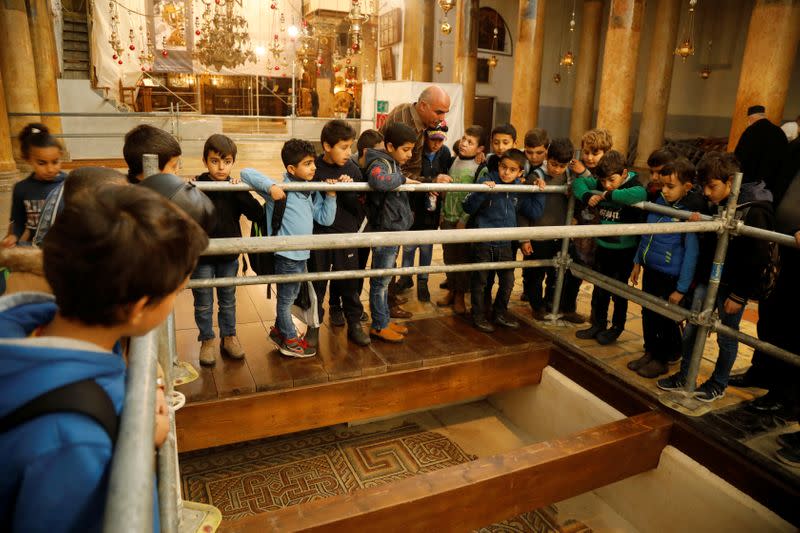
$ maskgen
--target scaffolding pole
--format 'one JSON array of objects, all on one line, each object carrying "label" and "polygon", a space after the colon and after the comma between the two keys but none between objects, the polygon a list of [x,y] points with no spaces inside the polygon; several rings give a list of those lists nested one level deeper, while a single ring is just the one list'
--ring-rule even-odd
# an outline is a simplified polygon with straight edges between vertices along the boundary
[{"label": "scaffolding pole", "polygon": [[[567,192],[566,186],[546,186],[543,190],[535,185],[513,184],[498,184],[493,189],[481,183],[466,183],[462,184],[433,182],[431,183],[405,184],[395,188],[390,192],[482,192],[490,194],[511,192],[520,193],[552,193],[563,194]],[[348,192],[377,192],[365,182],[329,183],[317,181],[303,182],[285,182],[278,178],[275,185],[285,191],[325,191]],[[253,187],[245,183],[213,182],[194,182],[198,189],[205,191],[257,191]]]},{"label": "scaffolding pole", "polygon": [[[558,269],[552,304],[552,310],[549,316],[550,321],[554,323],[560,316],[560,301],[562,296],[565,276],[567,268],[571,264],[571,259],[569,255],[569,246],[570,238],[566,236],[562,240],[561,249],[555,260]],[[567,191],[568,196],[565,226],[571,226],[575,207],[575,196],[571,193],[572,179],[567,184]]]}]

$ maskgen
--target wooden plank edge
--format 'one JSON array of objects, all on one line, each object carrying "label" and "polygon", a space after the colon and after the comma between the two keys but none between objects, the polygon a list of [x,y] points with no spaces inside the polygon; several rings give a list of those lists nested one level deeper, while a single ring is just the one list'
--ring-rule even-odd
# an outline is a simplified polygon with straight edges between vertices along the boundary
[{"label": "wooden plank edge", "polygon": [[223,523],[219,531],[242,533],[258,531],[339,531],[343,532],[430,531],[469,531],[603,486],[655,468],[669,439],[672,422],[665,414],[655,411],[589,429],[565,438],[534,444],[505,453],[384,485]]},{"label": "wooden plank edge", "polygon": [[460,362],[313,385],[278,391],[265,392],[221,400],[188,404],[176,413],[178,449],[182,452],[285,434],[352,421],[374,418],[491,394],[540,383],[542,370],[549,362],[549,346],[535,351],[527,350]]}]

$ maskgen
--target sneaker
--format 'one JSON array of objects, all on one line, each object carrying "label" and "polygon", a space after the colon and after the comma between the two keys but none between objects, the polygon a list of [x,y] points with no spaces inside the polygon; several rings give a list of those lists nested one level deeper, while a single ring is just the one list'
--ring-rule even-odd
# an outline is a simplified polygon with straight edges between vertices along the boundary
[{"label": "sneaker", "polygon": [[791,433],[785,433],[778,436],[777,439],[777,443],[783,447],[796,448],[800,447],[800,431],[796,431]]},{"label": "sneaker", "polygon": [[604,331],[597,334],[596,339],[599,344],[603,345],[607,345],[612,343],[616,341],[623,331],[623,328],[612,326],[612,327]]},{"label": "sneaker", "polygon": [[348,325],[348,330],[347,335],[350,340],[356,344],[360,346],[366,346],[371,344],[371,340],[368,334],[364,330],[361,323],[352,323]]},{"label": "sneaker", "polygon": [[413,287],[413,281],[410,276],[401,276],[395,285],[395,289],[396,293],[401,293],[406,291]]},{"label": "sneaker", "polygon": [[686,380],[678,372],[668,377],[661,379],[659,379],[656,383],[659,388],[666,391],[682,390],[685,389],[686,384]]},{"label": "sneaker", "polygon": [[216,363],[215,350],[215,346],[214,339],[202,340],[199,355],[199,363],[204,366],[214,366]]},{"label": "sneaker", "polygon": [[724,397],[724,389],[720,387],[716,384],[709,380],[698,387],[694,394],[694,398],[703,402],[709,403]]},{"label": "sneaker", "polygon": [[275,344],[277,348],[281,349],[280,348],[283,343],[285,338],[281,332],[280,332],[276,326],[271,326],[269,333],[269,339]]},{"label": "sneaker", "polygon": [[221,353],[228,356],[229,358],[238,360],[244,358],[245,353],[237,336],[227,336],[222,338],[221,349]]},{"label": "sneaker", "polygon": [[362,311],[362,313],[360,317],[360,321],[363,322],[368,322],[370,319],[369,315],[364,311]]},{"label": "sneaker", "polygon": [[306,358],[316,355],[316,349],[308,345],[305,339],[296,337],[291,339],[285,339],[279,349],[280,353],[289,357],[300,358]]},{"label": "sneaker", "polygon": [[581,330],[576,331],[575,336],[580,339],[591,339],[595,338],[602,332],[603,332],[607,329],[603,327],[598,325],[592,325],[591,327]]},{"label": "sneaker", "polygon": [[369,334],[372,337],[391,343],[399,343],[403,342],[404,338],[401,334],[395,331],[389,327],[379,330],[372,328],[370,329]]},{"label": "sneaker", "polygon": [[478,318],[473,318],[473,322],[475,327],[479,330],[486,333],[490,333],[495,331],[495,327],[484,317]]},{"label": "sneaker", "polygon": [[330,322],[331,326],[338,327],[344,326],[346,324],[346,320],[343,311],[342,307],[334,307],[330,309]]},{"label": "sneaker", "polygon": [[652,354],[649,352],[645,352],[642,356],[627,363],[627,368],[633,371],[637,371],[641,368],[649,363],[653,358]]},{"label": "sneaker", "polygon": [[319,343],[319,327],[308,327],[305,336],[304,334],[304,339],[309,346],[316,348]]},{"label": "sneaker", "polygon": [[417,297],[418,301],[423,302],[430,302],[431,298],[430,297],[430,293],[428,288],[427,283],[422,283],[418,282],[417,289]]},{"label": "sneaker", "polygon": [[583,315],[573,311],[574,312],[563,313],[561,317],[565,321],[576,324],[582,324],[586,322],[587,318]]},{"label": "sneaker", "polygon": [[387,328],[392,330],[402,335],[407,335],[409,331],[407,327],[400,324],[396,322],[390,322]]},{"label": "sneaker", "polygon": [[776,451],[776,455],[778,460],[787,465],[794,467],[800,467],[800,448],[796,447],[785,447]]},{"label": "sneaker", "polygon": [[668,364],[656,359],[652,359],[646,364],[640,367],[636,372],[641,376],[650,379],[655,378],[668,372]]},{"label": "sneaker", "polygon": [[513,329],[516,329],[520,327],[520,325],[518,321],[506,312],[496,313],[494,320],[495,323],[502,326]]}]

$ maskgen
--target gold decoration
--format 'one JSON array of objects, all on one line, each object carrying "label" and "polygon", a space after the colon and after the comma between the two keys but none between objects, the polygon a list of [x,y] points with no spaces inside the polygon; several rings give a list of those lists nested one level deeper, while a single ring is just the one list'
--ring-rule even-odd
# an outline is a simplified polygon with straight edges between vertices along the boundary
[{"label": "gold decoration", "polygon": [[701,70],[699,75],[701,79],[705,80],[709,78],[711,73],[711,68],[707,65],[706,64]]},{"label": "gold decoration", "polygon": [[565,67],[569,70],[574,64],[574,56],[571,51],[567,51],[561,59],[560,61],[560,65]]},{"label": "gold decoration", "polygon": [[559,74],[558,72],[554,74],[553,79],[554,83],[558,84],[560,83],[562,78],[561,77],[560,72]]},{"label": "gold decoration", "polygon": [[443,34],[448,35],[450,34],[452,30],[452,26],[450,24],[447,20],[443,20],[441,23],[440,28]]},{"label": "gold decoration", "polygon": [[693,33],[695,13],[695,7],[698,0],[689,0],[688,23],[687,31],[679,45],[675,50],[675,55],[680,56],[684,63],[689,56],[694,55],[695,49],[693,42]]},{"label": "gold decoration", "polygon": [[438,73],[442,73],[444,69],[443,64],[440,62],[442,61],[438,61],[434,67],[434,70]]},{"label": "gold decoration", "polygon": [[446,16],[450,10],[454,8],[457,2],[456,0],[438,0],[439,5],[443,11]]},{"label": "gold decoration", "polygon": [[498,62],[498,58],[493,54],[488,58],[487,63],[489,67],[494,68],[497,66]]},{"label": "gold decoration", "polygon": [[222,8],[214,7],[213,17],[211,13],[212,7],[208,5],[203,16],[203,26],[200,39],[195,44],[195,58],[202,64],[206,66],[212,66],[218,71],[224,67],[234,68],[247,62],[256,62],[256,57],[250,47],[250,40],[247,20],[243,17],[234,13],[235,2],[226,2]]}]

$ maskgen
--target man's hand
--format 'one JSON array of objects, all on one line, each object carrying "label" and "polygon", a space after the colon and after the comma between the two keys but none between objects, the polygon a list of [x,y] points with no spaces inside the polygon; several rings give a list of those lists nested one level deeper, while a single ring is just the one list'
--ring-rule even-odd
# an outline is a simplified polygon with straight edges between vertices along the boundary
[{"label": "man's hand", "polygon": [[743,305],[738,303],[731,299],[727,298],[724,303],[724,309],[725,313],[732,315],[738,313],[742,309]]},{"label": "man's hand", "polygon": [[270,195],[273,201],[280,201],[286,199],[286,193],[281,188],[276,185],[272,185],[269,190]]},{"label": "man's hand", "polygon": [[529,256],[533,253],[533,249],[532,245],[530,241],[526,241],[519,244],[523,255],[525,256]]},{"label": "man's hand", "polygon": [[680,304],[684,296],[684,294],[677,291],[675,291],[670,294],[669,298],[669,302],[673,304]]},{"label": "man's hand", "polygon": [[639,264],[634,264],[630,278],[630,284],[635,287],[638,283],[639,276],[641,272],[641,265]]},{"label": "man's hand", "polygon": [[494,181],[485,181],[484,184],[490,188],[494,189],[496,185]]},{"label": "man's hand", "polygon": [[588,201],[588,205],[592,207],[594,207],[603,200],[603,196],[602,195],[594,194]]}]

